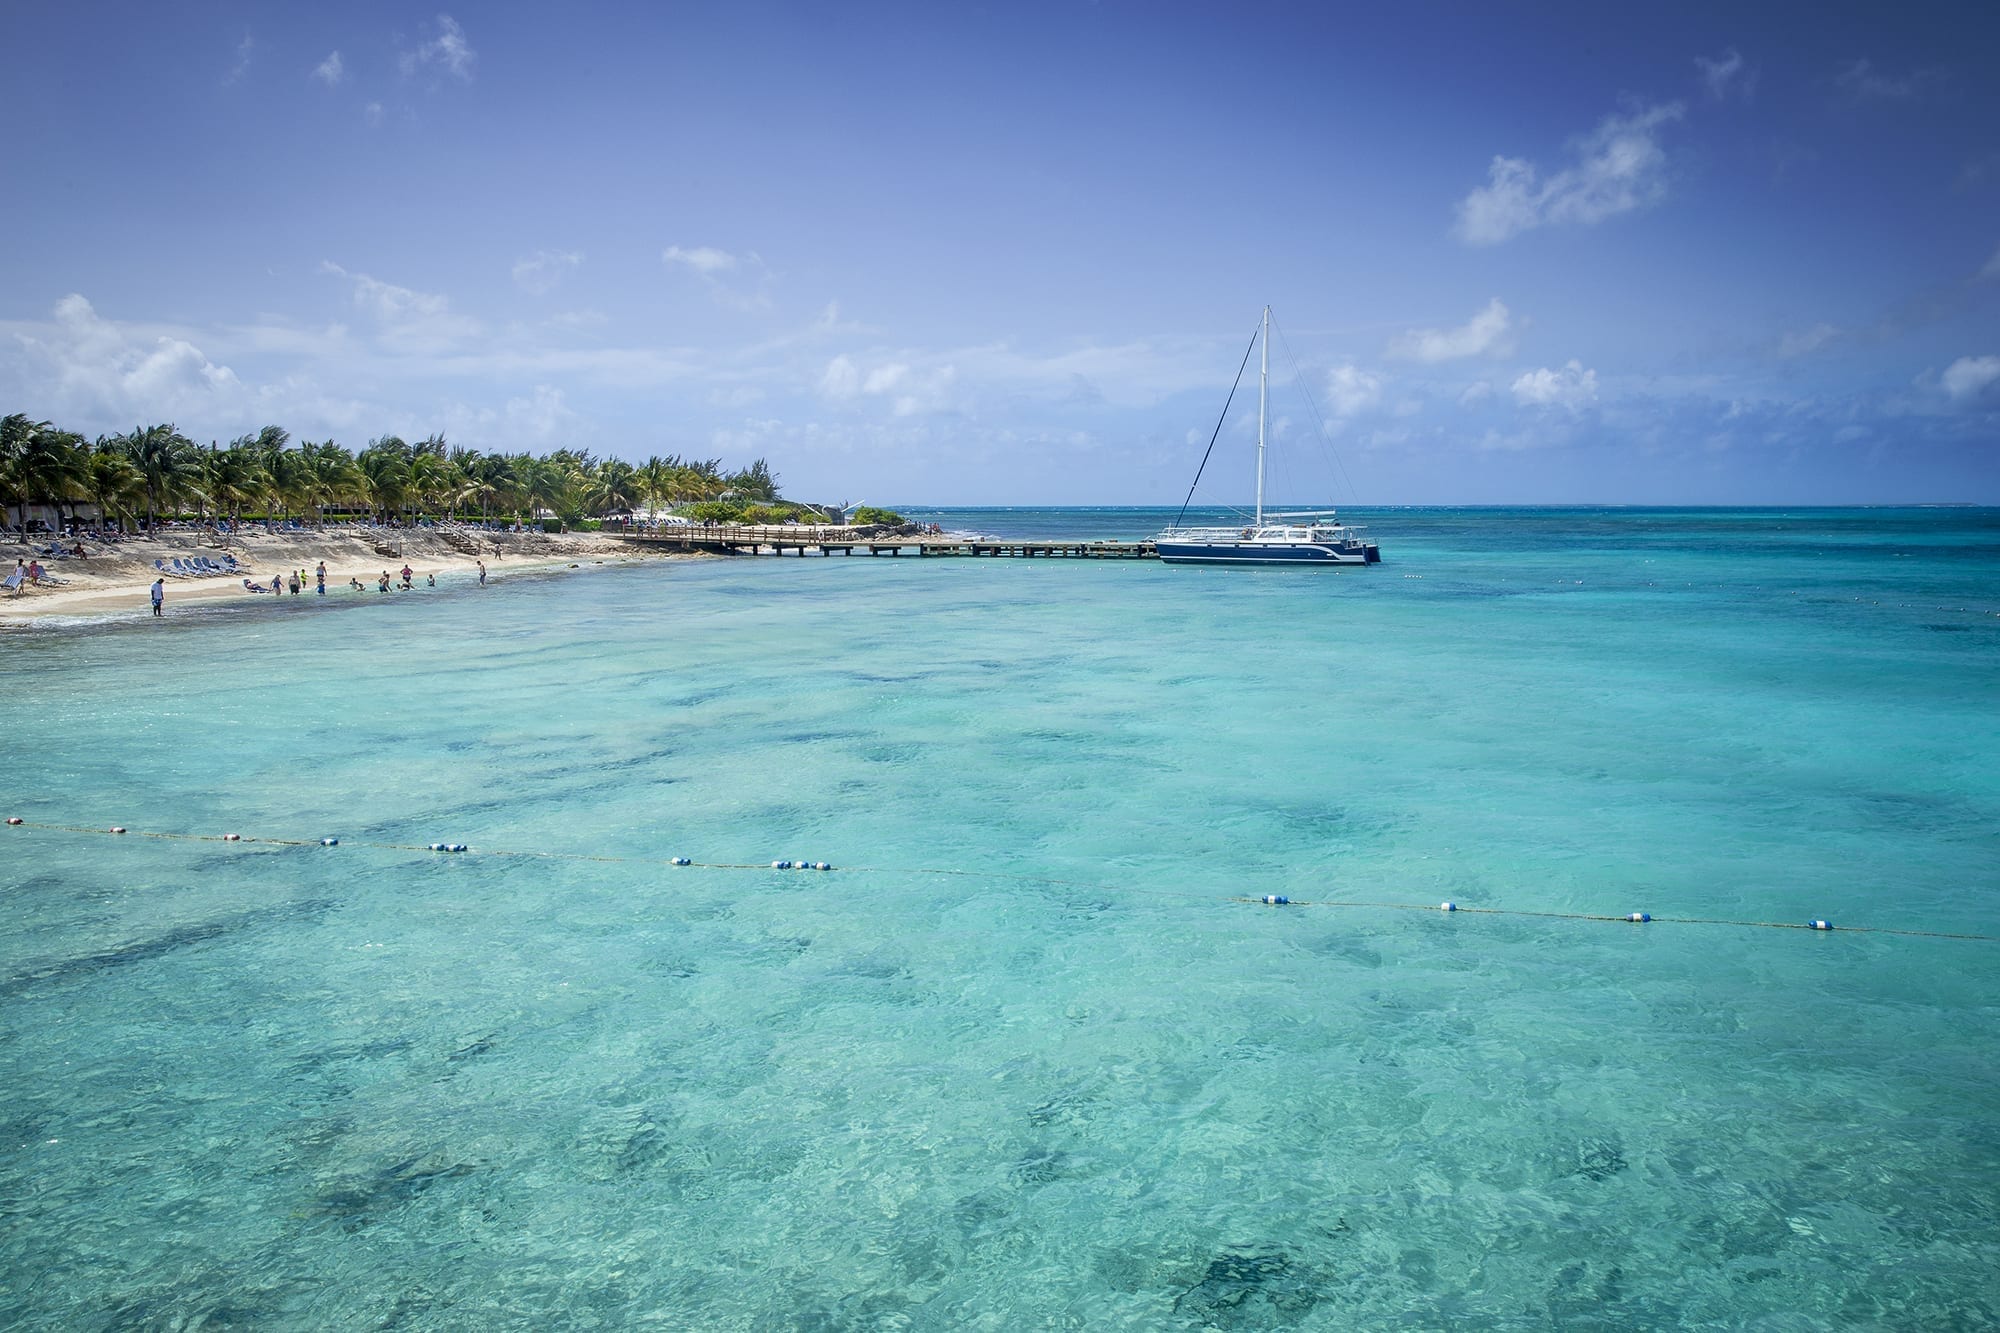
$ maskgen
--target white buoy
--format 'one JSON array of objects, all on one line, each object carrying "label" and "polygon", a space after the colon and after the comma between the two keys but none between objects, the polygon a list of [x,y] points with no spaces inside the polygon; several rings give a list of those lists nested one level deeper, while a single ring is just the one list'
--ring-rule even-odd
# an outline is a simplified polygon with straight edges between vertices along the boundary
[{"label": "white buoy", "polygon": [[329,837],[320,839],[320,845],[330,847],[338,845],[338,839]]},{"label": "white buoy", "polygon": [[1635,923],[1647,923],[1652,921],[1650,914],[1643,912],[1635,912],[1628,915],[1625,919],[1630,922]]},{"label": "white buoy", "polygon": [[771,868],[776,869],[789,869],[791,864],[789,861],[781,860],[774,860],[771,864]]},{"label": "white buoy", "polygon": [[19,817],[9,817],[6,822],[10,826],[19,826],[23,824],[23,820]]},{"label": "white buoy", "polygon": [[1281,895],[1265,895],[1261,901],[1267,905],[1289,905],[1290,901],[1288,897]]},{"label": "white buoy", "polygon": [[225,833],[222,840],[229,841],[241,841],[241,835],[236,833]]},{"label": "white buoy", "polygon": [[1835,929],[1830,921],[1823,919],[1814,919],[1809,922],[1810,929],[1817,931],[1830,931]]},{"label": "white buoy", "polygon": [[1458,910],[1457,903],[1450,901],[1446,901],[1440,904],[1440,911],[1447,913],[1451,913]]},{"label": "white buoy", "polygon": [[690,858],[684,857],[673,857],[670,863],[677,866],[686,866],[691,864]]},{"label": "white buoy", "polygon": [[109,831],[114,834],[124,834],[128,830],[123,826],[112,826]]}]

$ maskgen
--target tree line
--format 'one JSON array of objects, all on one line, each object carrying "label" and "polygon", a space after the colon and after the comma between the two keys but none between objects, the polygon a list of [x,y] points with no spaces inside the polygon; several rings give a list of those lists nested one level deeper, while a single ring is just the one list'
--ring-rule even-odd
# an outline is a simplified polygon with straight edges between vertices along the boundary
[{"label": "tree line", "polygon": [[717,500],[727,495],[744,502],[777,502],[779,481],[762,458],[737,471],[725,472],[720,461],[653,456],[640,465],[566,448],[546,454],[490,453],[448,444],[440,433],[412,444],[392,435],[376,438],[357,454],[332,441],[297,441],[277,425],[233,440],[226,446],[200,446],[166,423],[90,440],[19,413],[0,419],[0,504],[17,510],[24,530],[29,505],[43,505],[74,518],[78,505],[95,504],[106,518],[153,527],[163,517],[192,513],[203,518],[251,513],[323,523],[328,510],[366,511],[383,522],[426,514],[524,517],[545,510],[565,517]]}]

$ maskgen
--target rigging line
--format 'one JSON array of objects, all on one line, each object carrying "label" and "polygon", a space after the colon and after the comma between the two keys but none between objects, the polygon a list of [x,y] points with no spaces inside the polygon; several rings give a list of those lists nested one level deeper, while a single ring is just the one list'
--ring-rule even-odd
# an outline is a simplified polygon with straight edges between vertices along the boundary
[{"label": "rigging line", "polygon": [[1345,468],[1343,460],[1338,450],[1333,445],[1326,429],[1323,418],[1310,391],[1303,372],[1284,332],[1281,325],[1279,329],[1281,341],[1294,370],[1295,378],[1315,417],[1322,442],[1333,459],[1356,504],[1361,504],[1361,498]]},{"label": "rigging line", "polygon": [[[1226,421],[1228,411],[1241,380],[1250,354],[1256,347],[1257,333],[1253,333],[1239,367],[1239,371],[1202,461],[1194,480],[1173,525],[1178,527],[1192,497],[1221,430]],[[1260,327],[1263,320],[1260,313]]]}]

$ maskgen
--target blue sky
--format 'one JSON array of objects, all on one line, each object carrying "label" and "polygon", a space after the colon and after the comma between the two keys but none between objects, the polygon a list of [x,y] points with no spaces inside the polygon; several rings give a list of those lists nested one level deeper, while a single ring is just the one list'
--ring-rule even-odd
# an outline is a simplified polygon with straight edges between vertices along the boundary
[{"label": "blue sky", "polygon": [[[0,230],[0,405],[94,435],[167,419],[202,441],[276,425],[357,448],[389,432],[482,448],[767,458],[795,497],[892,503],[1141,503],[1179,501],[1264,303],[1274,306],[1274,492],[1304,503],[1788,503],[2000,500],[2000,12],[1988,5],[1390,6],[1152,4],[290,7],[9,5],[0,16],[10,76],[0,157],[15,193]],[[1203,498],[1247,499],[1255,393],[1239,396]],[[1345,471],[1328,466],[1315,409]]]}]

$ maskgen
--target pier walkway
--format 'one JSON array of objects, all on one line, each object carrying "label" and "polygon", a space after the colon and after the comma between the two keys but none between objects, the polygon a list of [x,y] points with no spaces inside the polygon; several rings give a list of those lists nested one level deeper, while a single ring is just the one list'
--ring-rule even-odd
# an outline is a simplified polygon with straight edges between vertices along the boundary
[{"label": "pier walkway", "polygon": [[1152,540],[1124,541],[973,540],[921,535],[901,536],[851,528],[774,525],[670,528],[618,535],[637,546],[666,550],[745,555],[865,555],[878,556],[1127,559],[1157,559],[1157,551]]}]

